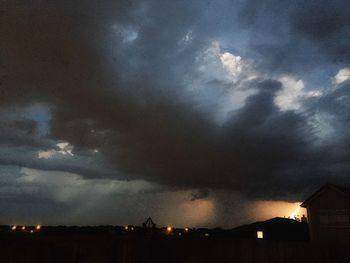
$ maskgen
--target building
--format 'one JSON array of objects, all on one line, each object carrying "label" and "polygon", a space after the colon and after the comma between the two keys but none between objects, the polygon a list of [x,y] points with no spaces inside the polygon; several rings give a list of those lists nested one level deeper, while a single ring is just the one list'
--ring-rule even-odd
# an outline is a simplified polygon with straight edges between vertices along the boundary
[{"label": "building", "polygon": [[303,202],[300,206],[307,209],[310,237],[311,240],[350,240],[350,189],[349,189],[331,184],[326,184]]},{"label": "building", "polygon": [[304,222],[300,222],[293,219],[287,218],[276,217],[265,221],[256,222],[251,224],[244,225],[234,228],[230,231],[232,237],[244,239],[262,239],[266,240],[287,241],[305,241],[309,240],[308,233],[308,224]]}]

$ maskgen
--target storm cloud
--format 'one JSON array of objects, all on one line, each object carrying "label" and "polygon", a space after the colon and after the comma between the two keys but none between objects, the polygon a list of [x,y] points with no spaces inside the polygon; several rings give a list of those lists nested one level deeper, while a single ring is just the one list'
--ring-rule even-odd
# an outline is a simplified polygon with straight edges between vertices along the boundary
[{"label": "storm cloud", "polygon": [[[0,192],[18,205],[25,196],[33,197],[32,204],[41,203],[46,207],[48,222],[57,213],[70,212],[65,222],[75,223],[92,209],[100,209],[106,223],[113,218],[98,205],[117,203],[123,212],[118,217],[120,222],[142,217],[147,212],[156,214],[165,222],[170,220],[156,204],[166,196],[173,203],[176,195],[184,202],[182,210],[196,204],[206,212],[204,221],[188,218],[199,224],[229,224],[223,208],[230,206],[240,208],[253,200],[276,200],[299,201],[312,189],[326,182],[349,184],[350,133],[349,86],[350,49],[347,40],[350,32],[349,5],[346,1],[295,1],[291,3],[275,1],[141,1],[104,1],[2,1],[0,31],[0,117],[0,165],[4,171],[9,171],[18,179],[5,181],[19,193],[9,195],[9,188],[1,185]],[[62,199],[61,182],[70,185],[72,194],[64,193],[71,198]],[[121,200],[126,200],[135,208],[132,213]],[[96,201],[88,198],[88,192],[95,192]],[[28,190],[29,178],[37,190]],[[227,197],[241,201],[227,204]],[[9,172],[3,172],[4,178],[9,178]],[[149,204],[140,201],[143,195]],[[51,195],[45,194],[45,189],[50,189]]]}]

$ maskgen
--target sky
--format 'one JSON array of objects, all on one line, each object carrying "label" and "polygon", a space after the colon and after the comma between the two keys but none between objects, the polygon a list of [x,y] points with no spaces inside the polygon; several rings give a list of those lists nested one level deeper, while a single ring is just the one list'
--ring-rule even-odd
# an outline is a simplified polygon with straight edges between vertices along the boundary
[{"label": "sky", "polygon": [[158,225],[229,227],[253,221],[294,214],[300,203],[321,185],[329,182],[346,186],[350,184],[350,38],[350,2],[346,0],[319,1],[239,0],[138,0],[45,0],[0,0],[0,224],[91,225],[141,224],[150,215]]}]

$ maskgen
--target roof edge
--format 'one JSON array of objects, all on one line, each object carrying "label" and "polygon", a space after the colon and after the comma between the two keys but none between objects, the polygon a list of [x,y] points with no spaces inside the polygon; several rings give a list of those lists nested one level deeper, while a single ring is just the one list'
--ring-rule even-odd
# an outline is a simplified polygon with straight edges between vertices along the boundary
[{"label": "roof edge", "polygon": [[344,187],[338,186],[334,184],[326,183],[328,184],[323,185],[320,189],[315,192],[310,196],[301,204],[300,203],[300,207],[306,208],[309,203],[327,189],[331,188],[332,189],[336,191],[340,192],[349,196],[350,196],[350,189]]}]

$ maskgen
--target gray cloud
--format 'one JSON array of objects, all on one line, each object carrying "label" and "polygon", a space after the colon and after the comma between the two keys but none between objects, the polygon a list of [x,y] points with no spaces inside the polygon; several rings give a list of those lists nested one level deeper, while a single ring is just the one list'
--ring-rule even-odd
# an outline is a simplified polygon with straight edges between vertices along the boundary
[{"label": "gray cloud", "polygon": [[350,4],[346,1],[305,1],[283,2],[274,0],[261,2],[253,0],[251,1],[246,1],[240,14],[240,21],[243,26],[248,29],[251,36],[250,46],[252,51],[260,57],[261,66],[271,72],[292,72],[300,75],[313,73],[318,75],[318,78],[324,80],[319,72],[323,74],[329,74],[326,69],[332,68],[333,64],[348,65],[349,61],[349,47],[345,40],[349,33],[350,20],[347,15],[350,9]]},{"label": "gray cloud", "polygon": [[[70,172],[80,175],[87,180],[101,179],[144,180],[177,191],[191,191],[194,203],[218,191],[231,191],[250,199],[299,199],[310,189],[330,180],[347,183],[349,153],[348,114],[348,82],[338,85],[332,84],[331,79],[339,69],[349,65],[348,46],[345,42],[349,31],[348,4],[344,1],[314,3],[307,1],[288,3],[277,1],[225,1],[221,3],[197,1],[106,1],[97,3],[92,1],[32,1],[26,4],[19,1],[3,1],[1,11],[4,15],[0,27],[1,84],[0,113],[3,118],[0,133],[0,164],[32,168],[40,170]],[[317,97],[301,97],[302,110],[281,110],[275,102],[276,97],[286,86],[280,78],[285,75],[305,82],[305,91],[316,89],[324,95]],[[59,142],[67,142],[73,147],[72,156],[60,154]],[[37,111],[44,112],[45,117],[22,113],[34,105],[45,105]],[[204,56],[215,42],[221,46],[208,56]],[[220,14],[206,10],[207,5],[215,6]],[[226,68],[222,61],[226,51],[228,58]],[[39,158],[39,152],[44,152],[49,158]],[[218,112],[225,116],[217,121]],[[17,108],[18,114],[8,114]],[[209,189],[196,192],[192,189]]]},{"label": "gray cloud", "polygon": [[204,199],[208,197],[209,195],[209,191],[206,189],[201,189],[199,190],[191,193],[191,201],[199,200],[200,199]]}]

